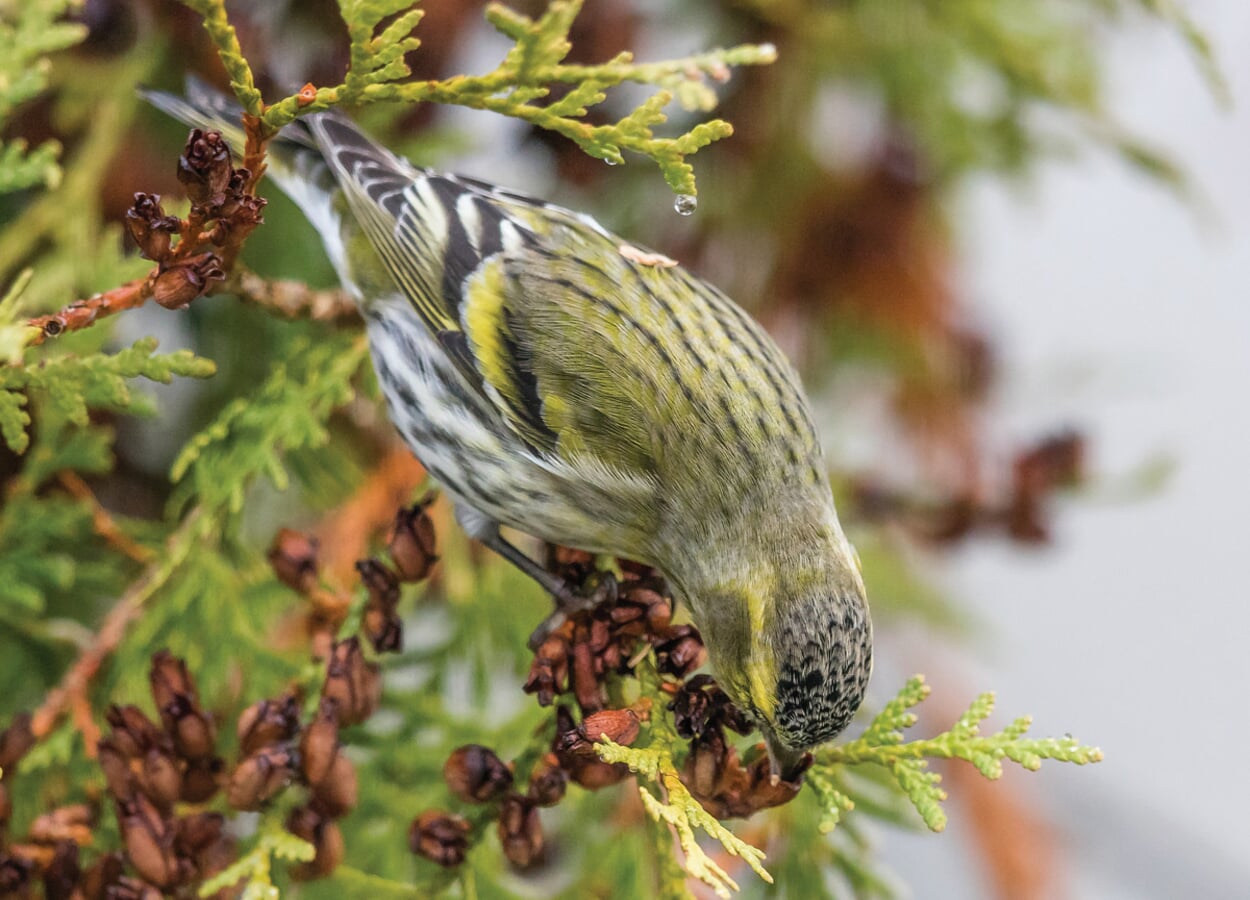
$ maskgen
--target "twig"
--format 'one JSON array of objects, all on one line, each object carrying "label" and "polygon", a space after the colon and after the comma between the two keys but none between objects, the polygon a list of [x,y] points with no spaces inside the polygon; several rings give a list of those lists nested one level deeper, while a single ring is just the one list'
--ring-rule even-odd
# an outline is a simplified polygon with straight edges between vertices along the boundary
[{"label": "twig", "polygon": [[79,475],[71,470],[64,470],[58,474],[58,479],[64,488],[75,497],[88,503],[92,508],[93,526],[98,535],[120,552],[141,563],[149,563],[154,555],[151,550],[137,543],[122,531],[108,511],[102,506],[93,491]]},{"label": "twig", "polygon": [[56,313],[30,319],[28,323],[33,329],[28,340],[28,346],[39,345],[68,331],[77,331],[93,325],[98,319],[141,306],[152,296],[152,287],[157,273],[155,269],[145,277],[131,281],[110,290],[70,304]]},{"label": "twig", "polygon": [[222,289],[244,300],[288,318],[305,318],[321,321],[358,320],[359,312],[352,298],[342,289],[316,290],[301,282],[290,280],[268,280],[246,269],[238,269]]},{"label": "twig", "polygon": [[103,664],[124,638],[128,627],[140,614],[144,605],[166,582],[189,554],[203,512],[198,508],[190,513],[168,539],[165,553],[153,560],[138,579],[128,588],[106,615],[93,641],[84,649],[56,688],[52,689],[32,717],[31,730],[35,737],[41,740],[47,736],[66,712],[73,712],[75,724],[85,734],[87,756],[94,757],[97,749],[92,734],[99,738],[90,714],[87,690]]},{"label": "twig", "polygon": [[[226,213],[202,196],[197,203],[194,194],[190,213],[185,220],[173,220],[177,228],[171,229],[156,196],[136,194],[136,205],[126,217],[143,255],[159,263],[147,275],[87,299],[74,302],[58,312],[29,320],[28,345],[38,345],[63,333],[90,327],[103,317],[141,306],[154,297],[163,305],[178,309],[197,297],[221,291],[212,284],[229,274],[250,232],[259,224],[264,200],[242,203],[236,192]],[[263,126],[258,117],[243,115],[246,142],[243,159],[248,178],[242,188],[242,199],[254,199],[258,180],[266,169],[265,156],[269,137],[262,135]],[[188,155],[216,141],[223,148],[219,134],[204,135],[198,130],[193,132],[183,157],[180,173],[189,168]],[[211,167],[214,161],[200,156],[195,162],[202,167]],[[203,231],[208,220],[218,219],[214,229]],[[229,169],[227,152],[222,148],[222,165]],[[170,247],[170,233],[178,235],[177,245]],[[206,168],[189,176],[206,178]],[[223,193],[210,201],[220,205]],[[205,248],[215,246],[219,252]]]},{"label": "twig", "polygon": [[[266,133],[261,118],[244,112],[242,118],[246,140],[241,166],[250,174],[243,190],[244,194],[255,196],[259,182],[267,168],[266,160],[267,146],[274,133]],[[250,231],[230,231],[230,237],[222,248],[220,255],[223,271],[228,274],[232,271],[235,262]]]}]

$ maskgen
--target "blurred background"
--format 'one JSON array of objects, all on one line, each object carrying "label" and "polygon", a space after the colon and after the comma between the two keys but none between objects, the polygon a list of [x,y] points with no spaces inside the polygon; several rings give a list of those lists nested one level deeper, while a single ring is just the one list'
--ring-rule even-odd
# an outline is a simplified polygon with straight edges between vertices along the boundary
[{"label": "blurred background", "polygon": [[[1056,895],[1088,898],[1250,895],[1249,827],[1240,812],[1250,800],[1250,781],[1235,777],[1247,728],[1236,698],[1250,685],[1243,638],[1250,626],[1241,575],[1249,481],[1242,467],[1250,440],[1250,413],[1239,397],[1250,380],[1250,182],[1243,167],[1250,145],[1243,105],[1250,89],[1250,68],[1241,49],[1250,41],[1250,6],[1212,0],[1187,5],[1212,42],[1234,99],[1232,109],[1217,104],[1181,46],[1157,28],[1135,28],[1100,40],[1107,106],[1130,131],[1163,148],[1188,178],[1193,192],[1181,201],[1103,157],[1043,164],[1023,189],[995,179],[971,179],[957,201],[960,253],[958,281],[992,325],[1005,368],[994,406],[995,434],[1021,437],[1057,420],[1073,422],[1089,437],[1094,478],[1088,489],[1061,504],[1051,545],[1041,553],[978,541],[939,561],[940,582],[989,626],[970,658],[966,645],[942,650],[943,667],[1033,711],[1042,732],[1069,730],[1102,746],[1109,759],[1096,773],[1053,770],[1017,780],[1031,801],[1044,801],[1060,866],[1050,872]],[[910,839],[896,847],[895,861],[917,885],[925,865],[939,865],[934,846]],[[1125,475],[1165,460],[1169,473],[1156,488],[1133,500],[1126,496]],[[912,636],[909,651],[924,645],[924,636]],[[970,896],[965,886],[941,896]]]},{"label": "blurred background", "polygon": [[[1250,897],[1249,784],[1241,758],[1250,730],[1237,705],[1245,697],[1250,611],[1242,584],[1250,441],[1250,305],[1250,130],[1241,109],[1250,91],[1250,7],[1241,0],[1192,0],[1179,9],[1150,0],[972,1],[589,2],[572,33],[573,59],[593,63],[630,48],[643,60],[747,41],[776,43],[777,65],[734,72],[717,111],[737,132],[694,158],[700,189],[698,212],[682,218],[649,161],[609,169],[562,140],[509,120],[456,108],[368,108],[360,117],[389,144],[419,163],[478,176],[592,212],[624,236],[675,257],[726,290],[765,323],[805,374],[825,437],[845,523],[862,556],[881,643],[871,705],[886,701],[909,674],[924,671],[935,690],[919,729],[944,729],[978,691],[995,688],[1006,714],[1035,713],[1037,734],[1073,733],[1107,752],[1096,768],[1052,767],[989,784],[955,766],[947,770],[952,822],[944,836],[870,824],[866,832],[904,896],[946,898]],[[186,132],[132,101],[134,82],[176,89],[186,71],[224,80],[195,15],[170,2],[87,0],[88,42],[58,61],[51,94],[19,111],[7,136],[58,137],[92,207],[73,239],[113,248],[87,259],[29,231],[31,195],[0,198],[0,285],[33,262],[30,311],[49,310],[143,272],[144,263],[117,255],[120,219],[136,190],[178,193],[171,162]],[[158,390],[159,419],[117,421],[116,468],[90,482],[106,507],[135,520],[156,519],[169,497],[168,466],[189,435],[261,376],[282,324],[239,306],[200,301],[184,316],[153,308],[122,316],[96,344],[158,334],[165,350],[186,345],[219,361],[219,378]],[[348,52],[332,1],[236,3],[241,40],[269,95],[339,80]],[[335,476],[305,470],[309,485],[249,506],[247,529],[263,543],[278,525],[327,510],[395,458],[391,437],[355,418],[374,444],[340,451]],[[419,78],[489,70],[506,45],[482,23],[479,3],[429,0],[412,64]],[[244,258],[260,274],[333,284],[315,238],[287,201],[275,196]],[[35,671],[17,698],[37,697],[65,667],[67,648],[21,638]],[[447,589],[478,557],[448,553]],[[92,116],[115,116],[110,138],[92,144]],[[620,115],[643,95],[624,90],[605,108]],[[0,449],[0,477],[12,477],[21,463]]]}]

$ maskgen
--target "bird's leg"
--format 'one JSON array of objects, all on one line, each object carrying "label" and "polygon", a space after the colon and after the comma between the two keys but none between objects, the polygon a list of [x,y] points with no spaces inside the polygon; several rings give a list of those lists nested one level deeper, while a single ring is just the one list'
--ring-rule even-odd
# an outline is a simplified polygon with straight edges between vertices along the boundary
[{"label": "bird's leg", "polygon": [[536,650],[551,633],[559,628],[571,614],[591,610],[604,603],[615,601],[617,594],[616,579],[609,573],[592,576],[580,590],[561,577],[548,571],[501,535],[498,524],[489,520],[476,511],[457,503],[455,508],[457,519],[467,533],[514,565],[548,591],[556,601],[557,608],[532,633],[528,642],[531,650]]},{"label": "bird's leg", "polygon": [[545,588],[555,599],[557,607],[531,634],[528,643],[530,649],[535,650],[574,613],[592,610],[602,604],[614,601],[617,595],[616,579],[609,573],[595,573],[579,590],[564,579],[546,570],[496,531],[490,539],[479,539],[485,545],[506,559]]}]

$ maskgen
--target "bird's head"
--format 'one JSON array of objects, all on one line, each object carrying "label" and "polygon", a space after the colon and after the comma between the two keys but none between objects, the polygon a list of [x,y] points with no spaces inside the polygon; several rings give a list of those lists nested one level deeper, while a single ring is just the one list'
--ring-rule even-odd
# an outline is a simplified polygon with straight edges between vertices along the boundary
[{"label": "bird's head", "polygon": [[732,700],[754,718],[766,741],[775,775],[793,775],[805,752],[836,737],[848,725],[863,699],[872,667],[872,630],[862,580],[850,549],[843,540],[826,558],[806,558],[793,568],[776,568],[758,578],[735,579],[732,585],[721,584],[691,602],[718,682]]}]

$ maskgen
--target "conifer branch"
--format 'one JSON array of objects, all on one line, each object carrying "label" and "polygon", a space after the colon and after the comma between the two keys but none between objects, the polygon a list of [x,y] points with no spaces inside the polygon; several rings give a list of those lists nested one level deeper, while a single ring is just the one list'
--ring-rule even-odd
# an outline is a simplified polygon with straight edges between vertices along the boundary
[{"label": "conifer branch", "polygon": [[858,739],[819,750],[809,776],[815,783],[815,792],[826,810],[823,826],[830,829],[854,804],[835,784],[837,766],[872,763],[886,767],[932,831],[942,831],[947,821],[940,804],[947,796],[939,786],[940,776],[928,769],[928,759],[959,759],[972,763],[983,776],[994,781],[1003,774],[1003,759],[1033,772],[1047,759],[1082,765],[1102,761],[1103,755],[1099,748],[1080,744],[1075,738],[1026,738],[1031,717],[1018,717],[994,735],[980,735],[979,726],[994,710],[994,693],[982,693],[949,730],[932,738],[904,742],[903,731],[918,721],[911,709],[928,697],[930,688],[918,674],[887,704]]},{"label": "conifer branch", "polygon": [[[267,139],[298,117],[344,103],[360,105],[382,101],[431,102],[488,110],[564,135],[591,156],[616,164],[624,161],[624,150],[652,158],[675,193],[692,197],[697,194],[693,170],[685,157],[733,132],[725,120],[707,121],[676,137],[657,137],[653,128],[667,121],[663,109],[676,97],[686,108],[708,111],[717,100],[707,81],[726,82],[733,66],[769,64],[777,58],[773,45],[745,45],[664,61],[637,64],[627,52],[599,65],[575,65],[563,63],[571,47],[568,37],[583,0],[553,0],[535,20],[495,2],[487,6],[486,21],[515,43],[495,69],[486,75],[458,76],[443,80],[407,81],[412,72],[403,57],[421,46],[414,33],[424,13],[409,0],[340,0],[340,10],[350,38],[350,64],[341,84],[325,87],[309,86],[272,104],[263,104],[227,16],[223,0],[183,0],[202,16],[239,98],[249,115],[259,117],[256,133]],[[661,89],[631,112],[612,124],[593,125],[585,121],[589,108],[605,102],[608,90],[627,82],[654,86]],[[574,85],[559,100],[545,104],[555,86]]]}]

